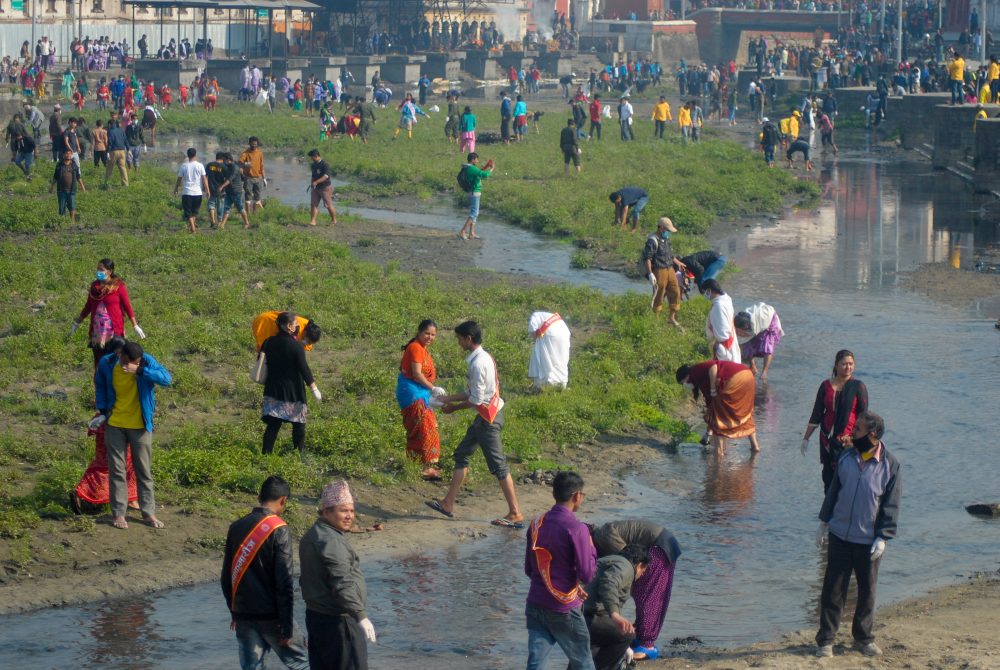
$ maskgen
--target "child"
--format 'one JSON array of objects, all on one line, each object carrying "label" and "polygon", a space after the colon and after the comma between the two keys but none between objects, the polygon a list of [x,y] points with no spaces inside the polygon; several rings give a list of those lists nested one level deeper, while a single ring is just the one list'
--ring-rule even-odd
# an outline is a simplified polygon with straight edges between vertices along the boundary
[{"label": "child", "polygon": [[179,86],[180,103],[183,109],[187,107],[189,91],[188,87],[182,83]]}]

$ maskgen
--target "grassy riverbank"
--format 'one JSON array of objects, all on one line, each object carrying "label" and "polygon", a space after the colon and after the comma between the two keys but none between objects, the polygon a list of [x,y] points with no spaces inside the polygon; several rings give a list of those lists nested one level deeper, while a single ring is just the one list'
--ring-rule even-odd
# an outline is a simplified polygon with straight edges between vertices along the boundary
[{"label": "grassy riverbank", "polygon": [[[131,189],[97,189],[80,195],[82,220],[75,229],[54,216],[54,196],[45,195],[41,178],[26,185],[12,168],[0,173],[0,187],[8,196],[0,242],[0,281],[10,302],[0,319],[0,422],[0,560],[21,571],[56,549],[31,542],[34,527],[49,538],[91,522],[70,518],[66,498],[90,459],[94,445],[84,431],[93,406],[90,354],[82,331],[68,338],[69,326],[81,307],[98,258],[112,256],[127,283],[139,321],[149,336],[143,345],[174,374],[174,386],[160,390],[154,463],[159,501],[177,512],[227,519],[255,491],[265,473],[280,472],[300,491],[314,491],[333,473],[382,487],[417,481],[418,468],[403,455],[404,436],[393,394],[399,351],[421,318],[433,317],[444,327],[433,350],[445,388],[458,389],[464,385],[464,362],[448,328],[469,317],[482,321],[486,330],[486,346],[497,358],[510,411],[504,440],[518,470],[555,466],[570,447],[604,433],[653,428],[668,441],[687,434],[686,425],[670,416],[683,395],[671,376],[677,364],[701,357],[700,321],[704,318],[704,300],[689,304],[681,314],[689,333],[684,336],[650,317],[645,296],[605,297],[593,291],[554,285],[516,286],[500,276],[457,268],[448,276],[404,273],[393,259],[382,265],[360,262],[336,239],[340,231],[283,225],[301,214],[277,203],[269,205],[260,227],[247,232],[234,226],[193,236],[182,233],[166,170],[145,169]],[[309,358],[325,401],[312,405],[305,463],[290,453],[289,435],[283,436],[278,455],[260,456],[259,388],[246,375],[253,357],[248,324],[256,312],[286,306],[314,318],[326,334]],[[572,385],[564,393],[529,394],[526,367],[531,343],[525,332],[528,313],[540,307],[560,311],[574,330]],[[459,439],[469,416],[440,417],[445,455]],[[482,463],[474,468],[475,480],[486,481]]]},{"label": "grassy riverbank", "polygon": [[[607,195],[622,186],[637,185],[650,192],[650,202],[644,214],[643,229],[651,228],[656,217],[668,214],[682,231],[675,239],[676,252],[686,253],[703,247],[703,235],[718,218],[754,215],[781,210],[785,203],[815,197],[816,184],[795,178],[783,170],[764,170],[759,157],[708,129],[704,142],[682,146],[675,124],[670,126],[666,140],[655,140],[646,102],[636,101],[635,142],[621,143],[615,118],[604,121],[604,141],[583,142],[583,173],[564,175],[558,135],[566,122],[567,106],[559,100],[547,99],[529,102],[529,110],[545,109],[540,133],[530,132],[526,141],[508,146],[479,144],[478,151],[485,158],[495,158],[498,169],[484,187],[483,208],[508,221],[546,235],[570,239],[583,249],[578,256],[581,264],[597,264],[633,270],[643,239],[611,227],[612,208]],[[305,117],[280,105],[273,116],[257,106],[228,104],[211,113],[198,108],[167,110],[160,134],[209,134],[234,150],[243,146],[249,135],[259,136],[266,152],[301,154],[318,147],[340,176],[355,182],[345,191],[360,199],[405,195],[429,200],[446,197],[464,205],[465,197],[457,187],[455,176],[464,159],[457,146],[446,142],[443,136],[444,115],[440,112],[419,120],[412,140],[391,138],[399,117],[394,108],[380,110],[371,143],[341,139],[319,141],[315,117]],[[471,104],[478,117],[480,133],[499,130],[498,105]]]}]

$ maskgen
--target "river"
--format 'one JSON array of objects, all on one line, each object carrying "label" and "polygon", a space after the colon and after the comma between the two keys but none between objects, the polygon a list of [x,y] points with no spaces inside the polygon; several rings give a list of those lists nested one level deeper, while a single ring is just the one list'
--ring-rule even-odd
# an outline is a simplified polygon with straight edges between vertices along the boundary
[{"label": "river", "polygon": [[[887,419],[886,444],[903,463],[903,501],[899,539],[890,542],[880,575],[879,604],[914,596],[994,565],[1000,545],[1000,525],[966,515],[963,504],[1000,498],[996,482],[1000,338],[987,319],[997,318],[997,304],[941,305],[900,288],[898,272],[958,256],[966,266],[999,239],[996,225],[979,221],[981,206],[959,179],[933,172],[926,163],[891,162],[871,153],[844,151],[818,172],[824,195],[817,209],[789,213],[778,221],[755,223],[719,239],[717,247],[743,270],[726,276],[725,286],[739,309],[763,299],[777,308],[786,332],[767,384],[758,386],[757,422],[763,453],[752,459],[744,442],[718,458],[688,444],[624,476],[632,506],[625,509],[586,509],[585,520],[598,522],[626,514],[656,519],[673,530],[685,549],[676,573],[673,602],[659,643],[694,635],[709,645],[733,646],[777,637],[784,631],[816,626],[822,559],[812,542],[822,490],[815,437],[807,458],[797,450],[818,383],[829,373],[836,349],[849,348],[857,355],[857,374],[868,386],[872,408]],[[383,561],[362,561],[369,583],[371,617],[380,633],[379,644],[370,650],[371,668],[523,668],[526,642],[522,613],[527,584],[522,572],[523,534],[492,533],[485,539],[439,551]],[[28,666],[68,668],[222,668],[236,665],[236,647],[219,587],[214,583],[144,596],[2,618],[1,655]],[[569,268],[567,245],[537,238],[516,228],[483,221],[482,267],[537,274],[617,292],[637,286],[624,278]],[[422,216],[390,215],[411,225],[458,227],[461,213],[448,209]],[[552,262],[551,254],[566,253],[566,264]],[[355,210],[357,214],[388,218],[377,212]],[[549,259],[540,267],[532,258]]]}]

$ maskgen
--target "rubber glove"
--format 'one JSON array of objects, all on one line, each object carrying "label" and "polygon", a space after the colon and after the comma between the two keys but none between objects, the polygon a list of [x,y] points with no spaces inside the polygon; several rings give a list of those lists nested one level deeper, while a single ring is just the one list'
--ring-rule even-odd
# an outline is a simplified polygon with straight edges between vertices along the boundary
[{"label": "rubber glove", "polygon": [[876,561],[883,556],[886,546],[886,541],[881,538],[877,538],[872,544],[870,553],[872,561]]},{"label": "rubber glove", "polygon": [[805,456],[808,450],[809,445],[809,441],[807,438],[803,438],[800,445],[800,451],[803,456]]},{"label": "rubber glove", "polygon": [[377,641],[376,637],[376,633],[373,625],[371,621],[366,617],[359,622],[360,626],[364,632],[367,640],[373,643]]},{"label": "rubber glove", "polygon": [[320,391],[317,386],[313,385],[311,389],[313,395],[317,401],[321,401],[322,399],[322,395]]},{"label": "rubber glove", "polygon": [[100,414],[92,419],[89,423],[88,428],[92,430],[97,430],[106,420],[106,415]]},{"label": "rubber glove", "polygon": [[263,184],[266,189],[268,185],[268,181],[265,177],[263,180]]},{"label": "rubber glove", "polygon": [[72,336],[77,330],[80,327],[81,323],[76,321],[74,321],[71,327],[70,336]]},{"label": "rubber glove", "polygon": [[651,286],[656,287],[657,285],[657,281],[655,276],[652,272],[647,275],[648,279],[651,285]]},{"label": "rubber glove", "polygon": [[816,532],[815,541],[817,547],[821,548],[828,543],[828,524],[824,522],[820,522]]},{"label": "rubber glove", "polygon": [[135,332],[139,337],[141,339],[146,339],[146,335],[141,327],[137,324],[133,326],[133,328]]},{"label": "rubber glove", "polygon": [[431,389],[432,396],[436,397],[446,395],[447,393],[445,389],[438,386],[436,386]]},{"label": "rubber glove", "polygon": [[627,665],[632,665],[635,651],[631,647],[627,648],[625,653]]}]

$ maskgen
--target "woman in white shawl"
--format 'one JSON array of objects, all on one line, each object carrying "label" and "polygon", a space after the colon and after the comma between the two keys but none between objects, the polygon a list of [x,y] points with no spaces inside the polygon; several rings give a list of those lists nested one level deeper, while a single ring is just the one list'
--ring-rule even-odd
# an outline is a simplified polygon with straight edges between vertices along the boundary
[{"label": "woman in white shawl", "polygon": [[529,317],[528,332],[535,339],[529,363],[528,375],[533,381],[534,387],[538,389],[547,384],[552,384],[564,389],[568,381],[568,366],[570,351],[570,330],[558,313],[552,313],[545,311],[536,311]]},{"label": "woman in white shawl", "polygon": [[756,375],[757,371],[756,358],[763,358],[761,380],[765,381],[773,359],[774,352],[784,333],[776,310],[765,302],[760,302],[737,314],[734,319],[735,328],[741,348],[742,359],[747,362],[752,372]]}]

